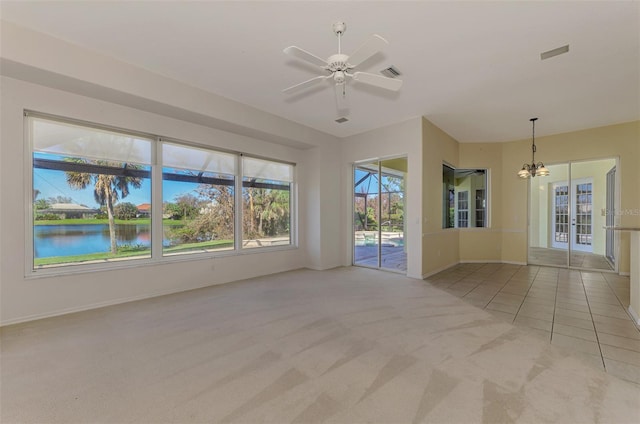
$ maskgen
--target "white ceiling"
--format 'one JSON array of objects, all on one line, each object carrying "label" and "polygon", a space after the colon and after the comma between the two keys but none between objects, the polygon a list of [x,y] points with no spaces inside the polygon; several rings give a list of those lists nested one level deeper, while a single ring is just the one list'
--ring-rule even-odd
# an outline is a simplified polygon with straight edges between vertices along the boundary
[{"label": "white ceiling", "polygon": [[[1,1],[1,19],[51,35],[342,138],[422,114],[460,142],[504,141],[531,137],[530,117],[537,116],[536,135],[552,134],[640,119],[640,3],[636,1],[566,2],[562,1],[442,2],[367,2],[272,2],[133,2],[97,1],[71,2]],[[337,40],[330,26],[339,19],[348,24],[343,40],[343,52],[350,54],[374,32],[389,40],[389,47],[363,64],[360,71],[377,72],[393,63],[403,74],[404,85],[397,94],[351,82],[347,89],[350,107],[349,123],[335,124],[337,114],[333,90],[326,85],[293,95],[283,95],[281,89],[315,76],[317,70],[282,53],[283,48],[293,44],[325,58],[337,51]],[[570,43],[570,52],[541,62],[539,53]]]}]

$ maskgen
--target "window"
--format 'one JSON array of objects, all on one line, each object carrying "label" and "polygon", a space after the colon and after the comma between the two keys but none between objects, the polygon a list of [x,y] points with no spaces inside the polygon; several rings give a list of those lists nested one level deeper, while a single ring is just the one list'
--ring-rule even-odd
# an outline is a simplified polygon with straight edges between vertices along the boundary
[{"label": "window", "polygon": [[[443,177],[442,216],[443,228],[452,228],[487,227],[487,170],[481,169],[455,169],[447,165],[443,165]],[[475,198],[469,198],[472,192]]]},{"label": "window", "polygon": [[468,191],[459,191],[458,194],[458,208],[457,206],[458,214],[458,221],[457,226],[461,228],[465,228],[469,226],[469,206]]},{"label": "window", "polygon": [[29,194],[33,213],[28,256],[32,258],[32,270],[73,265],[102,264],[144,259],[158,261],[178,255],[205,253],[228,252],[293,244],[292,195],[294,165],[239,155],[126,132],[47,118],[29,114],[27,120],[30,138],[32,168],[32,186]]},{"label": "window", "polygon": [[163,170],[163,253],[169,255],[197,251],[229,250],[234,248],[234,220],[236,157],[232,154],[164,142],[162,146]]},{"label": "window", "polygon": [[287,164],[246,157],[243,157],[243,178],[242,182],[243,200],[242,204],[243,214],[243,238],[242,247],[248,249],[267,246],[291,245],[291,184],[293,180],[293,166]]},{"label": "window", "polygon": [[138,218],[136,204],[151,204],[151,140],[120,133],[54,121],[32,118],[30,122],[33,167],[32,171],[33,187],[33,266],[37,267],[109,260],[119,260],[151,257],[150,233],[151,220],[149,216]]}]

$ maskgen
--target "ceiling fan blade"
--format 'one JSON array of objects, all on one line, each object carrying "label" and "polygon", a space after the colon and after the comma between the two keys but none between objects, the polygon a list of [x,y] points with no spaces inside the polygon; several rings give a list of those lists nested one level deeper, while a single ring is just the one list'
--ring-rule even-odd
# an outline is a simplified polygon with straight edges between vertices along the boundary
[{"label": "ceiling fan blade", "polygon": [[353,75],[353,79],[356,81],[392,91],[397,91],[401,88],[402,84],[402,80],[395,79],[369,73],[361,72],[355,72]]},{"label": "ceiling fan blade", "polygon": [[336,104],[338,112],[341,115],[345,114],[349,110],[348,103],[346,97],[346,91],[345,93],[346,85],[344,84],[336,84],[335,86]]},{"label": "ceiling fan blade", "polygon": [[296,46],[291,46],[284,49],[283,51],[287,54],[302,60],[304,60],[320,67],[324,67],[328,66],[327,61],[323,59]]},{"label": "ceiling fan blade", "polygon": [[300,90],[303,89],[313,86],[319,83],[323,80],[325,80],[331,77],[331,75],[327,76],[321,76],[315,77],[298,84],[294,85],[283,90],[283,93],[287,93]]},{"label": "ceiling fan blade", "polygon": [[349,56],[348,60],[349,66],[355,67],[383,49],[386,45],[390,44],[386,40],[377,34],[373,34],[370,38],[351,55]]}]

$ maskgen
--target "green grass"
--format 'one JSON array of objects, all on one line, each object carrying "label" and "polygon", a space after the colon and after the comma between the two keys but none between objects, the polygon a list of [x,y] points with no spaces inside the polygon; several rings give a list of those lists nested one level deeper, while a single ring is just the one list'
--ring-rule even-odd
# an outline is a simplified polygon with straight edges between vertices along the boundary
[{"label": "green grass", "polygon": [[[108,224],[108,219],[82,218],[76,219],[50,220],[38,220],[34,221],[34,226],[47,225],[101,225]],[[114,223],[121,225],[149,225],[151,222],[150,218],[138,218],[130,220],[124,220],[116,219]],[[186,221],[179,220],[163,219],[163,225],[172,226],[180,226],[185,225]]]},{"label": "green grass", "polygon": [[[141,248],[133,246],[124,246],[119,248],[119,252],[115,255],[107,252],[68,256],[40,258],[34,260],[34,267],[61,264],[72,264],[93,261],[106,261],[137,256],[143,256],[150,257],[151,252],[150,248]],[[188,243],[163,249],[163,253],[178,253],[192,250],[215,249],[219,249],[233,247],[233,241],[229,240],[215,240],[215,241],[192,243]]]}]

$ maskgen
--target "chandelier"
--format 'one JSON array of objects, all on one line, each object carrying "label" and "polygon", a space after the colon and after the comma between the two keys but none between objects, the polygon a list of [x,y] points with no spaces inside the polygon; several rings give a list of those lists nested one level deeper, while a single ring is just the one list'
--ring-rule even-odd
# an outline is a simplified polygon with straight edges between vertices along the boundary
[{"label": "chandelier", "polygon": [[547,176],[550,174],[549,170],[545,167],[543,163],[541,162],[536,163],[535,160],[536,147],[535,142],[535,121],[539,118],[531,118],[530,120],[532,123],[532,160],[531,164],[524,164],[522,168],[518,173],[518,177],[525,179],[530,177],[541,176]]}]

